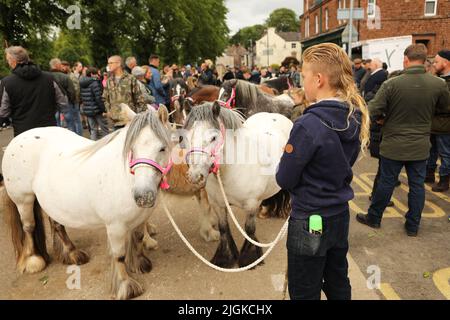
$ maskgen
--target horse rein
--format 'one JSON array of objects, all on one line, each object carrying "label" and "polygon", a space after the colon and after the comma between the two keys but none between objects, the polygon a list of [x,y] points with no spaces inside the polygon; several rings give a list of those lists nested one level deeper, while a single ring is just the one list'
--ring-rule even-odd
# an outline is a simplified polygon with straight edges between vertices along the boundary
[{"label": "horse rein", "polygon": [[170,188],[170,187],[167,181],[167,175],[171,169],[173,165],[173,161],[170,157],[169,162],[166,167],[163,167],[155,161],[150,159],[142,158],[135,159],[133,160],[132,156],[132,152],[130,151],[128,158],[130,172],[133,176],[135,173],[135,167],[138,165],[144,165],[149,166],[155,169],[159,172],[160,172],[162,176],[162,180],[160,184],[161,189],[166,190]]},{"label": "horse rein", "polygon": [[210,173],[214,173],[215,175],[219,171],[220,165],[220,156],[219,152],[222,147],[223,147],[225,140],[225,128],[223,124],[221,122],[220,127],[221,134],[219,142],[214,149],[209,152],[207,151],[203,148],[192,148],[186,153],[185,160],[187,164],[188,162],[188,157],[192,154],[196,153],[205,154],[209,156],[213,159],[213,163],[211,166]]}]

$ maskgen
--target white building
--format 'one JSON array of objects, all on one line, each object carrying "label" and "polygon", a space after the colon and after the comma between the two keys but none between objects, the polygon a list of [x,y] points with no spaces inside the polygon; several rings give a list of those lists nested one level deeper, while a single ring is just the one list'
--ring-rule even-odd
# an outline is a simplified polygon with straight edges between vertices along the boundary
[{"label": "white building", "polygon": [[262,38],[256,41],[256,47],[255,64],[259,66],[269,66],[274,64],[281,65],[281,63],[287,56],[293,56],[300,60],[301,52],[300,33],[294,32],[276,32],[276,28],[268,28]]},{"label": "white building", "polygon": [[220,65],[234,67],[239,67],[243,65],[248,65],[252,64],[250,62],[251,58],[248,51],[243,47],[239,45],[233,45],[228,47],[227,47],[225,51],[221,57],[216,57],[216,65]]}]

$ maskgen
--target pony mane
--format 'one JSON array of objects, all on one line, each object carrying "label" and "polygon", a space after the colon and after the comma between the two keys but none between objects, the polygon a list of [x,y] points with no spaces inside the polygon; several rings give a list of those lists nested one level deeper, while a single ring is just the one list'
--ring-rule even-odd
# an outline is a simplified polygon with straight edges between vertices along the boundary
[{"label": "pony mane", "polygon": [[240,108],[244,108],[248,110],[256,110],[257,106],[258,96],[262,96],[261,95],[269,97],[270,96],[259,89],[257,85],[251,83],[243,80],[238,80],[236,86],[236,105]]},{"label": "pony mane", "polygon": [[121,133],[123,129],[119,129],[109,134],[97,141],[89,145],[77,150],[74,154],[75,155],[89,157],[93,155],[108,145]]},{"label": "pony mane", "polygon": [[225,108],[222,107],[219,116],[219,121],[214,117],[213,112],[213,102],[204,102],[203,104],[193,107],[187,118],[186,117],[184,128],[187,129],[191,129],[196,121],[206,121],[213,124],[216,129],[220,129],[220,122],[224,125],[225,129],[229,129],[234,130],[241,128],[245,120],[244,117],[237,112],[236,111]]},{"label": "pony mane", "polygon": [[166,145],[170,145],[170,138],[168,130],[159,119],[157,111],[150,110],[136,115],[128,126],[118,130],[91,144],[76,151],[75,155],[90,157],[97,153],[116,139],[119,134],[126,130],[126,135],[123,150],[123,157],[126,159],[140,133],[146,126],[150,126],[150,128],[156,135],[159,139],[163,141]]},{"label": "pony mane", "polygon": [[158,116],[158,112],[153,110],[149,110],[142,113],[137,114],[133,119],[129,125],[126,135],[125,141],[123,149],[123,155],[124,159],[127,159],[128,155],[141,132],[145,127],[149,126],[150,128],[160,140],[162,140],[165,145],[170,146],[170,140],[169,129],[165,127],[161,121]]}]

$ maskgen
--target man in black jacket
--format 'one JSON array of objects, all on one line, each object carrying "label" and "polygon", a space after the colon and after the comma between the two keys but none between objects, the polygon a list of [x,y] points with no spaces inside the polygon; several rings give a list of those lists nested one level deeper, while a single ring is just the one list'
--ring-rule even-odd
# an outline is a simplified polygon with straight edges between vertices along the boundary
[{"label": "man in black jacket", "polygon": [[55,113],[57,109],[67,105],[67,98],[50,74],[42,72],[36,65],[31,62],[27,51],[21,47],[16,46],[10,47],[5,50],[7,61],[13,73],[0,81],[0,118],[12,117],[14,132],[14,136],[33,128],[51,126],[56,126]]},{"label": "man in black jacket", "polygon": [[[96,140],[108,134],[109,132],[106,122],[103,115],[106,111],[102,97],[103,91],[102,86],[97,76],[98,70],[92,67],[87,69],[86,73],[86,77],[82,77],[80,80],[80,94],[83,105],[83,114],[87,115],[89,126],[91,139]],[[97,128],[100,127],[100,133],[99,135]]]},{"label": "man in black jacket", "polygon": [[387,80],[387,76],[386,72],[382,69],[382,61],[377,58],[372,60],[370,68],[372,70],[370,76],[367,81],[364,85],[363,90],[363,96],[367,103],[374,98],[378,90],[382,86],[383,82]]}]

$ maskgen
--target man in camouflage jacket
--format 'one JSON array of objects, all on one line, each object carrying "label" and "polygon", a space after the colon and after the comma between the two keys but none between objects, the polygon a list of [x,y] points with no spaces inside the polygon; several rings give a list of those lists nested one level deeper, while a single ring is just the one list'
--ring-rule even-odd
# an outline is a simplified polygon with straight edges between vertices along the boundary
[{"label": "man in camouflage jacket", "polygon": [[138,113],[146,111],[147,107],[142,93],[135,77],[123,71],[122,64],[122,58],[119,56],[113,56],[108,59],[108,65],[110,72],[110,76],[104,89],[103,96],[104,102],[108,115],[112,119],[115,131],[125,126],[130,120],[124,110],[120,107],[121,103],[127,104],[134,112]]}]

